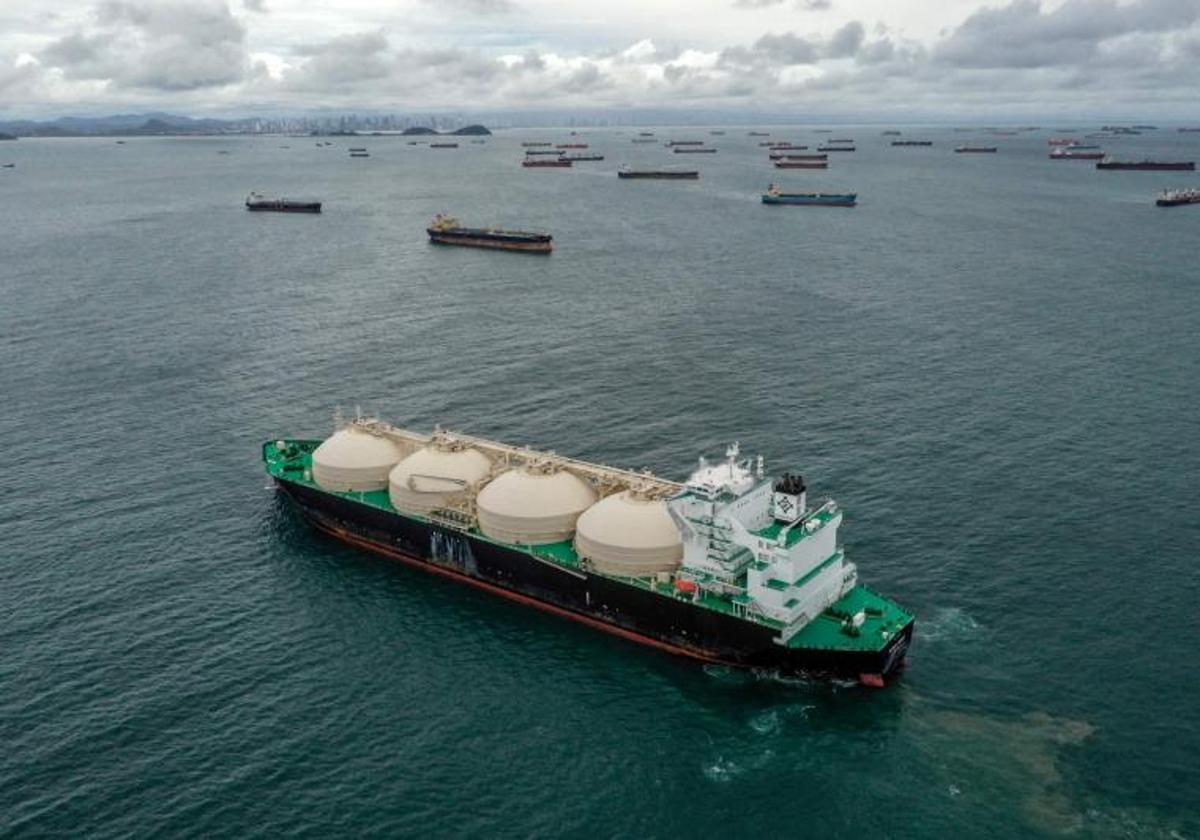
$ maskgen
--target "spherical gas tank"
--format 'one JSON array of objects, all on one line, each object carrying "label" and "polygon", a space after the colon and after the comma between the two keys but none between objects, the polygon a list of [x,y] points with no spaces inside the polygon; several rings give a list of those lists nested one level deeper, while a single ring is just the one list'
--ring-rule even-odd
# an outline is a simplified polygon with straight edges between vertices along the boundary
[{"label": "spherical gas tank", "polygon": [[602,499],[584,512],[576,522],[575,548],[578,555],[590,561],[593,568],[603,573],[632,577],[642,577],[675,570],[682,560],[683,550],[681,537],[664,501],[648,499],[627,490]]},{"label": "spherical gas tank", "polygon": [[393,468],[388,478],[389,497],[394,508],[401,512],[425,515],[437,508],[443,507],[468,486],[484,479],[491,469],[491,463],[487,456],[473,448],[458,448],[429,445],[406,457]]},{"label": "spherical gas tank", "polygon": [[564,541],[571,537],[579,515],[597,501],[597,494],[586,481],[574,474],[563,470],[550,472],[522,467],[507,471],[486,485],[477,497],[477,512],[480,530],[492,539],[513,544],[540,544]]},{"label": "spherical gas tank", "polygon": [[381,490],[387,487],[389,471],[404,457],[400,446],[391,440],[353,427],[347,427],[336,432],[317,447],[312,456],[312,475],[317,484],[325,489],[344,492]]}]

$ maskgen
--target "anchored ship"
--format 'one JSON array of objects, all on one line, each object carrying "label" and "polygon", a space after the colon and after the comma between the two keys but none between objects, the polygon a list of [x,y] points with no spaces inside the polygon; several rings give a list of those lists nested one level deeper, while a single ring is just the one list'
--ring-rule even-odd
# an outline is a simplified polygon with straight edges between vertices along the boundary
[{"label": "anchored ship", "polygon": [[572,161],[559,157],[551,159],[545,158],[527,158],[521,161],[521,166],[528,168],[568,168],[572,166]]},{"label": "anchored ship", "polygon": [[778,160],[782,159],[793,160],[827,161],[828,159],[828,153],[798,153],[773,151],[768,154],[769,160]]},{"label": "anchored ship", "polygon": [[932,141],[926,140],[897,140],[891,142],[891,145],[895,147],[918,146],[932,146]]},{"label": "anchored ship", "polygon": [[1115,170],[1154,171],[1195,171],[1195,161],[1154,161],[1150,160],[1132,161],[1121,161],[1106,156],[1096,163],[1096,169]]},{"label": "anchored ship", "polygon": [[461,226],[458,219],[438,214],[427,229],[431,242],[442,244],[547,254],[552,251],[552,236],[548,234],[519,231],[513,231],[485,228],[468,228]]},{"label": "anchored ship", "polygon": [[1188,204],[1200,204],[1200,189],[1194,188],[1189,189],[1175,190],[1164,190],[1156,200],[1156,205],[1162,207],[1178,206]]},{"label": "anchored ship", "polygon": [[618,171],[617,176],[622,179],[634,179],[695,180],[699,178],[699,170],[662,169],[646,170],[636,170],[626,168]]},{"label": "anchored ship", "polygon": [[847,145],[822,145],[817,147],[817,152],[852,152],[856,151],[856,147]]},{"label": "anchored ship", "polygon": [[675,154],[688,153],[692,154],[699,153],[716,153],[718,149],[710,147],[686,146],[676,146],[672,149]]},{"label": "anchored ship", "polygon": [[825,160],[800,160],[787,159],[783,160],[777,160],[773,164],[775,168],[786,169],[824,169],[828,168],[828,162]]},{"label": "anchored ship", "polygon": [[762,458],[742,458],[736,443],[716,463],[703,460],[684,483],[441,430],[423,434],[361,417],[324,440],[282,439],[264,443],[261,456],[276,485],[313,527],[346,543],[639,643],[693,659],[790,675],[811,674],[853,678],[878,687],[899,673],[912,639],[915,618],[902,607],[858,583],[858,572],[837,540],[844,513],[833,500],[810,503],[804,479],[796,475],[768,478]]},{"label": "anchored ship", "polygon": [[955,153],[996,153],[999,147],[993,146],[967,145],[959,145],[954,148]]},{"label": "anchored ship", "polygon": [[777,185],[771,184],[761,198],[763,204],[777,204],[840,207],[856,207],[857,194],[801,193],[783,193]]},{"label": "anchored ship", "polygon": [[1057,160],[1100,160],[1107,156],[1097,145],[1072,144],[1072,145],[1056,147],[1049,154],[1050,159]]},{"label": "anchored ship", "polygon": [[251,211],[281,212],[292,213],[321,213],[322,203],[318,201],[299,201],[286,198],[268,198],[256,192],[251,192],[245,202],[246,208]]}]

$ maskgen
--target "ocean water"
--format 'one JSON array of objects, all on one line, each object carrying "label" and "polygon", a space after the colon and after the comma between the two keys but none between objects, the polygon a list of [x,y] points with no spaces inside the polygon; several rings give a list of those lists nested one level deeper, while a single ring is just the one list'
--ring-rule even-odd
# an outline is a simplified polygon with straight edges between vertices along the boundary
[{"label": "ocean water", "polygon": [[[447,152],[370,137],[368,160],[300,138],[22,140],[0,145],[0,199],[0,617],[0,834],[11,836],[344,836],[1196,837],[1200,831],[1200,592],[1197,583],[1200,470],[1200,207],[1154,208],[1158,189],[1196,184],[1195,173],[1096,172],[1090,164],[1047,160],[1046,131],[1001,138],[915,129],[933,148],[892,148],[876,127],[838,127],[859,144],[824,172],[775,171],[743,130],[712,138],[719,154],[687,156],[629,142],[633,132],[589,131],[581,138],[608,158],[567,171],[522,171],[520,140],[568,138],[565,131],[509,132]],[[257,449],[268,438],[328,434],[335,412],[361,409],[424,429],[434,424],[676,477],[735,439],[774,469],[801,468],[815,494],[833,496],[849,511],[842,538],[863,579],[919,616],[907,673],[887,691],[765,677],[685,662],[349,549],[309,532],[267,487]],[[440,210],[468,223],[550,230],[558,246],[550,258],[429,246],[422,228]],[[800,189],[858,191],[853,210],[761,206],[758,195],[771,180]],[[1200,159],[1200,136],[1161,131],[1104,143],[1114,153]],[[322,216],[247,214],[240,205],[249,189],[326,201]],[[613,174],[621,163],[696,165],[700,182],[621,182]],[[952,155],[951,145],[995,141],[998,155]],[[793,127],[772,135],[814,145],[831,136]],[[659,129],[660,140],[707,132]]]}]

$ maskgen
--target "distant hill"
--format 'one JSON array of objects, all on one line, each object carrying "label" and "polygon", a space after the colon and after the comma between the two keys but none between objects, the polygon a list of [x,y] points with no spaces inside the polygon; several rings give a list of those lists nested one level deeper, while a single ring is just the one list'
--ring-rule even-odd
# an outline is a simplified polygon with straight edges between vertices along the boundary
[{"label": "distant hill", "polygon": [[484,126],[479,124],[473,124],[448,132],[440,132],[428,127],[413,127],[405,129],[401,135],[412,136],[444,135],[455,136],[484,136],[491,135],[491,131]]},{"label": "distant hill", "polygon": [[16,135],[0,132],[0,141],[7,140],[16,140],[17,136]]},{"label": "distant hill", "polygon": [[238,125],[234,122],[214,119],[198,119],[166,113],[155,113],[118,115],[102,117],[64,117],[44,122],[26,121],[0,122],[0,132],[35,137],[195,134],[211,134],[232,130]]}]

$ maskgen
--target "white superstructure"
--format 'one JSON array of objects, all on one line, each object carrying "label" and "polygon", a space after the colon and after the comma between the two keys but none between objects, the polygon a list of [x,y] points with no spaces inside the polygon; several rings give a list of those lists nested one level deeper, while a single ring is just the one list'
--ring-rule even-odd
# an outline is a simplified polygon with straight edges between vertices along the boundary
[{"label": "white superstructure", "polygon": [[786,624],[785,637],[796,632],[851,589],[857,581],[855,566],[847,561],[836,540],[842,514],[832,501],[810,510],[802,479],[786,475],[776,482],[764,476],[762,458],[740,460],[736,443],[727,450],[725,461],[713,464],[702,461],[682,490],[666,502],[683,538],[684,558],[678,576],[696,583],[697,592],[707,590],[734,598],[734,604]]}]

